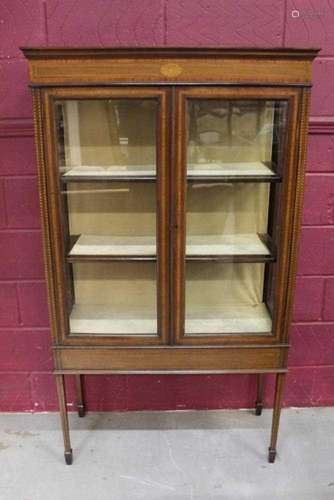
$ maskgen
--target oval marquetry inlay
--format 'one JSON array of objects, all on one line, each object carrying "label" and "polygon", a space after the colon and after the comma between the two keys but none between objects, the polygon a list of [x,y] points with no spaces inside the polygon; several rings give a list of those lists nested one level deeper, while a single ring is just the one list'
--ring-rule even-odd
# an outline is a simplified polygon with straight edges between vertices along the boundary
[{"label": "oval marquetry inlay", "polygon": [[167,63],[163,65],[162,65],[160,69],[161,74],[167,77],[175,77],[181,74],[182,70],[182,68],[179,64],[175,63]]}]

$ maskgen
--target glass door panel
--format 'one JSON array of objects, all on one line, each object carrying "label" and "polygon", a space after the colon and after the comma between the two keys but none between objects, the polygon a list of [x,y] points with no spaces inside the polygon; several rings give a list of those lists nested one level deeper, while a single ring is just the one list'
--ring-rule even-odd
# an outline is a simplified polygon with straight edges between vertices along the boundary
[{"label": "glass door panel", "polygon": [[[279,102],[267,100],[198,99],[197,99],[188,99],[187,104],[187,176],[224,177],[222,176],[244,177],[263,176],[267,178],[278,177],[277,153],[273,156],[273,149],[280,145],[277,127],[278,122],[283,122],[285,118],[286,102]],[[283,152],[279,150],[278,155]]]},{"label": "glass door panel", "polygon": [[270,314],[263,299],[265,264],[227,263],[188,262],[186,268],[186,310],[185,331],[186,335],[206,335],[257,333],[255,334],[270,332],[272,327]]},{"label": "glass door panel", "polygon": [[156,194],[155,183],[148,182],[138,183],[126,181],[116,181],[112,183],[103,181],[97,183],[87,182],[83,183],[77,182],[66,183],[62,192],[68,210],[68,228],[71,241],[71,247],[69,251],[69,257],[90,255],[104,257],[108,256],[113,257],[121,256],[132,258],[138,257],[147,258],[156,258]]},{"label": "glass door panel", "polygon": [[77,177],[121,177],[153,177],[156,173],[156,133],[158,104],[156,100],[144,99],[84,99],[82,100],[68,100],[58,103],[59,123],[59,130],[63,137],[60,145],[60,157],[62,161],[59,166],[62,174],[65,178],[70,180]]},{"label": "glass door panel", "polygon": [[70,330],[72,335],[153,335],[157,335],[156,278],[156,267],[154,262],[139,263],[122,261],[124,262],[77,262],[73,263],[74,302],[70,317]]},{"label": "glass door panel", "polygon": [[196,181],[187,184],[186,239],[186,253],[187,257],[203,256],[234,257],[245,255],[262,255],[270,258],[270,252],[266,244],[270,190],[270,183],[236,182],[202,182]]},{"label": "glass door panel", "polygon": [[[166,213],[156,201],[166,188],[166,165],[156,145],[163,143],[161,124],[161,102],[159,98],[129,98],[125,97],[103,99],[60,99],[55,102],[56,127],[58,142],[58,166],[65,231],[64,238],[66,272],[68,287],[67,307],[70,336],[151,337],[162,337],[162,315],[167,316],[161,309],[167,307],[164,301],[166,283],[162,283],[168,264],[160,260],[161,240],[166,237],[167,225]],[[166,324],[163,328],[166,335]]]},{"label": "glass door panel", "polygon": [[183,155],[186,170],[185,185],[185,291],[184,337],[198,336],[249,335],[271,335],[273,331],[273,289],[275,281],[278,238],[277,216],[279,208],[282,176],[284,132],[287,122],[288,101],[263,99],[199,98],[189,97],[184,100],[186,136],[186,147]]}]

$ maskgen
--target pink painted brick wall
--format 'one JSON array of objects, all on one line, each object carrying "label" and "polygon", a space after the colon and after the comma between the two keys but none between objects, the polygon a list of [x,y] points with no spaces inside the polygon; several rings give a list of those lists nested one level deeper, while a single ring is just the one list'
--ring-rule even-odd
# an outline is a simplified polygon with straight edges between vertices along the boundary
[{"label": "pink painted brick wall", "polygon": [[[303,226],[288,380],[285,399],[285,405],[334,405],[334,29],[334,0],[321,0],[311,3],[307,0],[117,0],[111,2],[107,0],[50,0],[46,2],[39,0],[4,0],[0,7],[0,256],[0,410],[21,411],[40,411],[56,409],[55,387],[51,373],[52,368],[42,256],[35,162],[31,120],[32,114],[31,98],[27,86],[27,64],[18,48],[22,45],[136,45],[309,46],[322,46],[322,52],[314,67],[314,83]],[[252,405],[254,396],[254,377],[228,376],[124,376],[102,377],[89,376],[86,383],[87,401],[90,409],[107,410],[210,408],[243,407]],[[267,391],[269,403],[273,387],[272,377],[268,377]],[[73,401],[73,380],[69,377],[69,402]],[[327,126],[316,126],[322,116]]]}]

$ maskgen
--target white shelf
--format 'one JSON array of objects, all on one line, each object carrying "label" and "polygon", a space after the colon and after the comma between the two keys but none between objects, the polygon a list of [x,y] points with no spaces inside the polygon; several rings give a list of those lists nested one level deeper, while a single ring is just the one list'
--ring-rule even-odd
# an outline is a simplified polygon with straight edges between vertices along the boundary
[{"label": "white shelf", "polygon": [[154,237],[148,237],[132,236],[128,237],[124,236],[108,236],[86,235],[80,235],[80,236],[72,248],[69,256],[95,255],[99,255],[103,256],[108,255],[114,255],[131,256],[135,255],[156,256],[156,246]]},{"label": "white shelf", "polygon": [[67,178],[70,177],[103,176],[107,176],[111,178],[114,176],[119,177],[144,176],[156,176],[156,170],[154,166],[149,165],[145,166],[139,165],[133,165],[128,167],[115,165],[111,167],[95,166],[77,166],[72,168],[70,167],[62,167],[61,169],[63,172],[63,176]]},{"label": "white shelf", "polygon": [[213,309],[198,309],[195,311],[186,311],[185,332],[186,335],[242,333],[254,333],[258,334],[271,332],[272,321],[269,313],[264,303],[253,305],[225,305],[221,307]]},{"label": "white shelf", "polygon": [[187,172],[188,176],[253,176],[260,176],[264,175],[268,176],[272,176],[276,175],[271,169],[262,162],[217,162],[213,163],[189,163]]},{"label": "white shelf", "polygon": [[[187,313],[185,324],[185,335],[225,334],[270,333],[272,326],[272,320],[264,303],[252,306],[238,305],[228,305],[214,309],[205,309]],[[143,311],[112,311],[112,305],[74,305],[70,318],[70,331],[72,335],[117,335],[157,335],[157,322],[156,318]]]},{"label": "white shelf", "polygon": [[[141,256],[156,256],[156,245],[154,237],[126,236],[108,236],[86,235],[80,235],[70,252],[70,256],[99,255],[103,256],[110,255],[132,256],[136,255]],[[187,256],[224,255],[241,255],[245,254],[256,255],[271,255],[268,249],[257,234],[235,234],[221,236],[217,235],[195,236],[189,236],[187,239],[186,252]]]},{"label": "white shelf", "polygon": [[[213,177],[218,176],[275,176],[276,174],[267,166],[262,162],[225,162],[203,163],[189,163],[187,169],[187,174],[192,177],[201,176]],[[64,166],[60,168],[65,178],[74,177],[86,177],[90,176],[99,177],[129,177],[133,176],[156,177],[156,169],[154,165],[133,165],[129,166],[115,165],[111,167],[103,166],[83,166],[66,167]]]},{"label": "white shelf", "polygon": [[241,255],[245,254],[258,255],[270,255],[270,251],[257,234],[233,234],[231,235],[225,235],[221,236],[217,235],[193,236],[187,237],[186,252],[187,256],[202,255]]},{"label": "white shelf", "polygon": [[151,314],[140,311],[135,311],[129,303],[129,311],[113,311],[111,305],[98,305],[78,304],[73,307],[70,317],[70,331],[72,335],[76,335],[81,334],[86,335],[113,335],[117,334],[124,335],[140,335],[140,334],[157,336],[157,319]]}]

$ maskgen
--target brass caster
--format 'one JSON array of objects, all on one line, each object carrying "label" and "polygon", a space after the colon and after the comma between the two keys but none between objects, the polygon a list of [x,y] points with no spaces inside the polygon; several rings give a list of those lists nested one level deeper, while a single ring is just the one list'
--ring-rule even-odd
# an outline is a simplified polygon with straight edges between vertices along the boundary
[{"label": "brass caster", "polygon": [[84,417],[86,413],[85,408],[85,406],[83,405],[78,405],[78,416],[82,418],[83,417]]},{"label": "brass caster", "polygon": [[72,449],[69,451],[65,451],[64,455],[66,464],[68,465],[72,465],[73,461],[73,454]]},{"label": "brass caster", "polygon": [[263,404],[262,402],[256,402],[255,407],[255,413],[258,417],[259,416],[262,414]]},{"label": "brass caster", "polygon": [[277,453],[275,449],[271,448],[269,448],[268,458],[268,462],[270,463],[274,463],[275,462],[276,454]]}]

